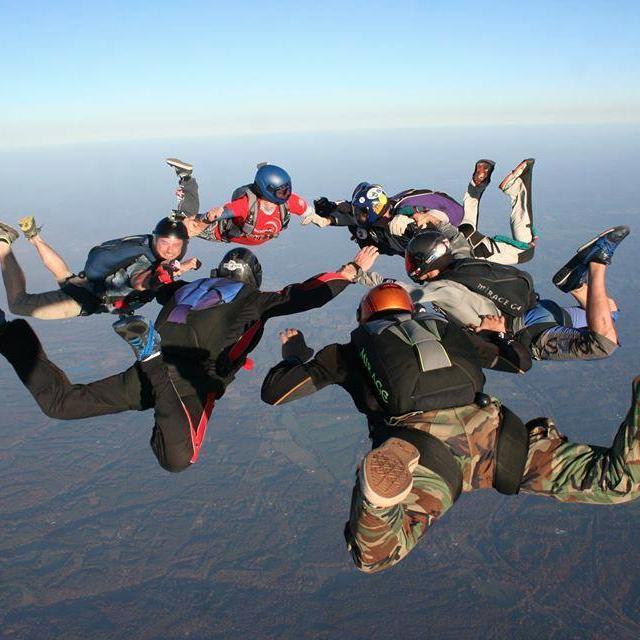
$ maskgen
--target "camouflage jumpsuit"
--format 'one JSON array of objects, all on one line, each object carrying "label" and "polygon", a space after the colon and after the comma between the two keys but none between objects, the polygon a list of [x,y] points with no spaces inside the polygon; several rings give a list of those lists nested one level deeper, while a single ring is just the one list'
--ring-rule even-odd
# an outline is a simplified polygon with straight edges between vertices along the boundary
[{"label": "camouflage jumpsuit", "polygon": [[[553,497],[561,501],[594,504],[619,504],[640,497],[640,376],[633,381],[632,405],[610,448],[599,447],[569,442],[551,423],[547,426],[535,426],[528,431],[530,445],[521,488],[521,492]],[[389,568],[404,558],[427,531],[453,504],[451,491],[443,478],[419,464],[413,472],[413,490],[401,504],[386,508],[373,507],[363,499],[357,483],[354,489],[348,526],[351,552],[357,567],[365,572],[372,573]],[[494,455],[499,417],[499,401],[495,400],[484,409],[474,405],[424,413],[405,422],[404,426],[428,432],[447,444],[460,466],[463,477],[463,492],[491,487],[494,473]]]}]

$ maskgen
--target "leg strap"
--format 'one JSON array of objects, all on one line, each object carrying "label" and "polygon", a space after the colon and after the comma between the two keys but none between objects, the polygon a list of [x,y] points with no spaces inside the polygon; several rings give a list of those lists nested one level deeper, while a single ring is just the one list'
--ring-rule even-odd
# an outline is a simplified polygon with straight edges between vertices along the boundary
[{"label": "leg strap", "polygon": [[527,458],[529,445],[528,431],[519,417],[506,407],[502,406],[501,424],[496,447],[496,464],[493,485],[498,492],[508,495],[518,494]]}]

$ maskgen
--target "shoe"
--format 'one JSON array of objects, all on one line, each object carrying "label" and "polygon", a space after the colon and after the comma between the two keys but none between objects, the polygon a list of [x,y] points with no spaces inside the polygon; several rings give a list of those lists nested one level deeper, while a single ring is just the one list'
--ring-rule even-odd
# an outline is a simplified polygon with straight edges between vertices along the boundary
[{"label": "shoe", "polygon": [[476,187],[481,187],[485,188],[491,181],[491,176],[495,167],[495,162],[488,159],[480,159],[475,164],[474,172],[471,179],[471,183]]},{"label": "shoe", "polygon": [[147,321],[143,316],[135,315],[118,320],[112,325],[116,333],[126,341],[131,346],[138,361],[142,362],[160,354],[160,345],[161,341],[160,336],[154,328],[152,321]]},{"label": "shoe", "polygon": [[13,242],[19,238],[19,233],[12,227],[4,223],[0,222],[0,241],[7,243],[10,246]]},{"label": "shoe", "polygon": [[30,239],[36,236],[40,231],[42,227],[37,227],[35,219],[33,216],[26,216],[19,219],[18,222],[19,226],[23,233],[26,239]]},{"label": "shoe", "polygon": [[180,160],[176,158],[167,158],[166,163],[176,171],[176,173],[180,179],[184,179],[190,177],[193,170],[193,166],[189,163]]},{"label": "shoe", "polygon": [[587,249],[582,261],[586,264],[594,262],[606,265],[610,265],[614,254],[619,244],[630,234],[630,228],[625,225],[620,225],[602,234],[591,247]]},{"label": "shoe", "polygon": [[535,159],[531,158],[522,161],[503,179],[499,186],[499,189],[505,192],[511,188],[517,179],[521,178],[526,172],[531,170],[535,162]]},{"label": "shoe", "polygon": [[418,450],[414,445],[398,438],[392,437],[377,448],[368,453],[365,457],[359,471],[359,481],[361,490],[364,497],[373,507],[389,507],[401,503],[409,494],[413,485],[412,471],[418,463],[420,455]]},{"label": "shoe", "polygon": [[569,292],[578,288],[586,282],[589,262],[600,262],[604,264],[610,264],[614,252],[620,242],[629,234],[630,230],[628,226],[623,225],[608,229],[581,246],[570,260],[556,272],[552,279],[553,284],[564,292]]}]

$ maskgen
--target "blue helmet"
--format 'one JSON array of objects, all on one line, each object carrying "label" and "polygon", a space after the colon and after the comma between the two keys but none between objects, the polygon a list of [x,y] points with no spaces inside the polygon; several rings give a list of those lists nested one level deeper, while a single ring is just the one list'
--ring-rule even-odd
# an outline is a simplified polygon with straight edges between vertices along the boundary
[{"label": "blue helmet", "polygon": [[258,195],[271,202],[277,204],[284,204],[289,198],[292,192],[291,179],[288,173],[283,169],[275,165],[267,164],[258,165],[258,170],[254,179],[254,185],[258,192]]},{"label": "blue helmet", "polygon": [[382,215],[387,211],[390,205],[388,198],[382,186],[366,182],[362,182],[356,186],[353,192],[351,202],[354,213],[359,222],[364,224],[371,225]]}]

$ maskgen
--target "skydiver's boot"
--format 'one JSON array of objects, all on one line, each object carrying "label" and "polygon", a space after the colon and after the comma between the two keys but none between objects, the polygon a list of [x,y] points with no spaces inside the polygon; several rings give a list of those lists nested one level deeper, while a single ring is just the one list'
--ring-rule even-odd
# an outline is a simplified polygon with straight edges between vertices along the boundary
[{"label": "skydiver's boot", "polygon": [[359,469],[359,483],[364,498],[375,507],[390,507],[400,503],[409,495],[413,485],[412,471],[418,463],[420,456],[418,449],[406,441],[391,437],[379,447],[369,452],[365,457]]},{"label": "skydiver's boot", "polygon": [[27,240],[31,240],[33,238],[38,235],[42,227],[38,227],[35,220],[34,216],[26,216],[19,219],[18,222],[19,226]]},{"label": "skydiver's boot", "polygon": [[624,224],[606,230],[583,245],[577,250],[576,255],[569,260],[552,278],[552,282],[563,292],[569,292],[577,289],[586,282],[588,273],[588,264],[593,261],[608,265],[617,247],[630,232],[630,228]]},{"label": "skydiver's boot", "polygon": [[143,362],[160,355],[161,351],[160,344],[161,341],[160,336],[155,329],[152,321],[147,321],[143,316],[135,315],[118,320],[112,325],[116,333],[126,341],[131,347],[138,361]]},{"label": "skydiver's boot", "polygon": [[167,158],[166,161],[167,164],[174,169],[182,184],[182,181],[190,178],[192,174],[193,170],[192,164],[180,160],[176,158]]},{"label": "skydiver's boot", "polygon": [[17,230],[10,226],[4,223],[0,222],[0,242],[3,242],[11,246],[12,243],[19,238],[19,234]]}]

